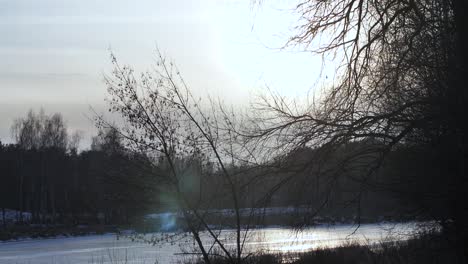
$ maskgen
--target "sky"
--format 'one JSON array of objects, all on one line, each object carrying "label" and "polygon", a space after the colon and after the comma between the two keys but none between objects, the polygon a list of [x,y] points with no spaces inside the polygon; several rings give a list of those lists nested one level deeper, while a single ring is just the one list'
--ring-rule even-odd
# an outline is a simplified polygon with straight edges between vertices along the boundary
[{"label": "sky", "polygon": [[299,17],[293,10],[297,0],[277,0],[265,1],[261,6],[253,5],[251,0],[208,0],[202,1],[178,0],[0,0],[0,86],[0,141],[12,142],[10,128],[14,119],[25,116],[29,109],[39,110],[42,106],[46,113],[62,112],[70,131],[81,131],[84,137],[83,144],[89,144],[91,136],[97,132],[91,120],[90,106],[100,112],[105,110],[106,87],[102,77],[111,71],[110,50],[116,55],[120,63],[131,65],[137,72],[150,69],[155,60],[156,47],[175,62],[194,93],[220,98],[229,104],[240,105],[250,102],[267,86],[287,96],[296,97],[303,96],[316,87],[320,77],[322,62],[320,57],[296,48],[281,49],[293,32]]}]

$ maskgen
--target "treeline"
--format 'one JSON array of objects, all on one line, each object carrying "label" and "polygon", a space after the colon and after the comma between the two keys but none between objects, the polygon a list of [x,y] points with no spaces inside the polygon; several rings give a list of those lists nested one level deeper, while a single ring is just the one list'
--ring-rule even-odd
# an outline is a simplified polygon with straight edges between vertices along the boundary
[{"label": "treeline", "polygon": [[[330,150],[325,146],[316,148],[304,147],[296,149],[280,158],[258,167],[240,166],[230,169],[236,171],[240,187],[242,206],[294,207],[298,209],[296,214],[291,215],[292,224],[306,225],[314,223],[317,218],[336,220],[371,222],[382,220],[436,220],[443,219],[447,214],[447,209],[440,198],[448,188],[449,180],[439,177],[443,156],[430,145],[399,144],[386,155],[384,161],[377,167],[372,165],[383,157],[374,150],[383,147],[382,142],[367,139],[360,141],[352,142],[337,149]],[[356,152],[366,152],[369,154],[356,156]],[[222,197],[226,204],[228,198]]]},{"label": "treeline", "polygon": [[4,227],[8,221],[6,214],[7,209],[16,211],[14,222],[33,224],[123,224],[130,223],[133,217],[137,217],[154,205],[158,198],[151,183],[157,183],[148,179],[152,173],[143,173],[144,159],[125,150],[116,131],[111,129],[101,131],[93,139],[91,149],[78,153],[80,134],[69,135],[65,122],[60,114],[47,115],[42,111],[36,114],[31,110],[26,117],[15,120],[12,129],[16,144],[0,144],[0,205]]},{"label": "treeline", "polygon": [[[441,155],[443,151],[434,149],[433,145],[398,144],[383,157],[375,149],[385,147],[379,140],[366,139],[359,141],[351,142],[337,149],[329,149],[325,146],[315,148],[302,147],[285,154],[277,159],[268,161],[260,165],[252,165],[239,163],[226,167],[236,183],[240,208],[289,207],[297,207],[296,212],[288,211],[288,217],[276,218],[270,215],[260,216],[261,219],[251,219],[258,224],[292,224],[305,225],[312,224],[319,218],[323,219],[368,222],[383,220],[444,220],[448,210],[440,198],[448,188],[450,182],[445,178],[439,177],[445,159],[449,159],[450,155]],[[197,204],[194,206],[204,208],[235,208],[228,194],[229,190],[216,169],[193,169],[193,163],[189,175],[191,175],[191,201],[207,201],[204,205]],[[382,160],[378,167],[374,165],[378,160]],[[273,214],[282,214],[280,210]],[[359,155],[355,153],[368,153]]]},{"label": "treeline", "polygon": [[[0,205],[3,219],[8,208],[16,211],[14,222],[33,224],[127,224],[143,219],[143,214],[177,209],[177,204],[171,184],[167,182],[168,164],[158,156],[150,157],[127,149],[117,129],[102,129],[93,139],[89,150],[78,151],[80,134],[69,134],[61,114],[48,115],[30,111],[26,117],[15,120],[12,129],[16,144],[0,144]],[[285,154],[281,159],[271,161],[259,166],[236,164],[227,168],[235,179],[241,208],[287,206],[308,207],[306,214],[300,209],[300,215],[291,217],[292,221],[306,224],[316,216],[329,216],[333,218],[345,218],[360,217],[374,221],[384,216],[395,217],[416,213],[414,209],[431,208],[431,216],[443,215],[443,205],[434,196],[446,184],[438,175],[437,165],[440,158],[421,146],[399,146],[389,153],[385,163],[377,171],[371,171],[367,164],[376,157],[373,151],[351,162],[342,162],[359,150],[380,147],[377,141],[365,140],[348,144],[337,151],[329,152],[324,147],[315,149],[304,147]],[[213,209],[234,208],[229,195],[228,187],[213,164],[201,162],[195,158],[187,159],[181,158],[175,165],[182,171],[178,190],[184,192],[192,207],[202,209]],[[4,226],[8,221],[2,220]]]},{"label": "treeline", "polygon": [[429,144],[411,144],[405,143],[399,144],[383,156],[375,150],[384,147],[382,143],[376,140],[367,139],[349,143],[331,151],[324,147],[314,149],[305,147],[288,154],[280,163],[279,168],[288,168],[286,173],[280,173],[282,180],[289,175],[291,179],[284,184],[272,198],[272,204],[307,206],[310,210],[310,219],[306,217],[300,220],[307,224],[315,216],[328,216],[336,218],[353,218],[359,221],[375,221],[379,219],[419,219],[443,221],[448,214],[449,209],[444,205],[446,201],[440,198],[446,196],[451,183],[449,179],[440,177],[446,160],[450,159],[451,155]]}]

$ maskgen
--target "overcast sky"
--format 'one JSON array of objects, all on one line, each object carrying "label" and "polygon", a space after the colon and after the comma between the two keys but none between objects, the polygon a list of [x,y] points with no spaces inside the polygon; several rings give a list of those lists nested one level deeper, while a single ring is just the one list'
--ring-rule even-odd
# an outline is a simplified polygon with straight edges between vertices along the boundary
[{"label": "overcast sky", "polygon": [[89,108],[103,109],[106,90],[102,75],[111,71],[109,50],[113,51],[121,63],[133,65],[138,71],[148,69],[154,61],[154,52],[156,45],[169,57],[175,61],[192,89],[197,93],[222,97],[228,103],[237,104],[245,102],[267,85],[289,96],[302,96],[316,85],[322,61],[309,53],[278,49],[285,43],[298,19],[292,9],[297,1],[266,1],[260,8],[252,5],[251,0],[217,0],[207,1],[179,0],[0,0],[0,141],[11,142],[10,129],[13,119],[25,115],[29,108],[37,109],[43,107],[46,113],[61,112],[66,120],[71,131],[82,130],[87,143],[95,131],[87,116],[91,115]]}]

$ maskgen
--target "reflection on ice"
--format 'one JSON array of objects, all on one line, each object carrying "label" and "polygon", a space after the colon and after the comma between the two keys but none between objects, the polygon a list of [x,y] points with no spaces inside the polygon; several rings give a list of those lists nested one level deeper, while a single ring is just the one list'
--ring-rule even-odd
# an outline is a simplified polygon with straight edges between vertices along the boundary
[{"label": "reflection on ice", "polygon": [[271,228],[256,230],[251,235],[247,241],[245,246],[248,251],[262,250],[272,252],[302,252],[317,248],[330,247],[335,247],[350,243],[369,244],[377,243],[383,241],[387,241],[404,240],[410,238],[419,227],[417,223],[396,224],[387,223],[383,224],[369,224],[363,225],[358,229],[352,225],[321,226],[317,227],[309,228],[299,231],[281,228]]}]

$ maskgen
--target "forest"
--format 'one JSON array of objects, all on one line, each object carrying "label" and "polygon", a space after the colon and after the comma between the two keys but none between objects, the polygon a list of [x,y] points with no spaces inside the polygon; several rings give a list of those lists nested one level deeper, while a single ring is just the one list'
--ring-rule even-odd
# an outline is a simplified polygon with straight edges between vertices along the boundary
[{"label": "forest", "polygon": [[[78,151],[80,133],[69,135],[65,122],[59,112],[49,116],[42,111],[37,113],[30,109],[26,117],[18,118],[11,127],[17,142],[12,144],[0,144],[1,187],[2,228],[7,231],[11,224],[39,224],[51,227],[57,226],[98,225],[130,226],[140,223],[146,214],[178,210],[171,185],[167,181],[164,159],[144,155],[125,148],[121,135],[113,128],[103,129],[93,138],[90,148]],[[314,168],[305,170],[304,166],[321,154],[322,149],[302,148],[290,153],[281,163],[275,161],[263,167],[230,164],[229,170],[238,180],[238,185],[242,186],[240,203],[242,208],[259,207],[308,207],[307,213],[317,218],[325,216],[332,220],[346,219],[353,222],[358,216],[362,221],[373,222],[384,219],[389,220],[413,219],[419,217],[426,220],[441,220],[446,213],[441,202],[433,197],[439,192],[443,192],[447,183],[437,177],[437,165],[440,158],[426,148],[402,145],[391,152],[387,161],[379,170],[375,179],[366,183],[367,188],[363,198],[357,202],[356,197],[361,194],[361,183],[357,180],[364,170],[358,160],[346,165],[346,176],[335,181],[332,174],[326,174]],[[224,194],[229,192],[226,187],[217,189],[220,173],[212,166],[207,170],[199,159],[176,161],[191,169],[191,183],[204,188],[197,191],[191,185],[190,196],[202,195],[212,202],[204,205],[204,209],[223,209],[232,207],[232,202]],[[335,168],[340,161],[340,157],[362,148],[375,148],[376,142],[365,140],[346,145],[327,157],[320,169]],[[299,224],[291,219],[282,219],[274,224],[289,225]],[[6,209],[15,210],[14,218],[6,219]],[[326,206],[320,206],[326,198]],[[314,219],[307,219],[311,225]],[[413,201],[402,206],[408,200]],[[294,177],[289,179],[292,172]]]}]

